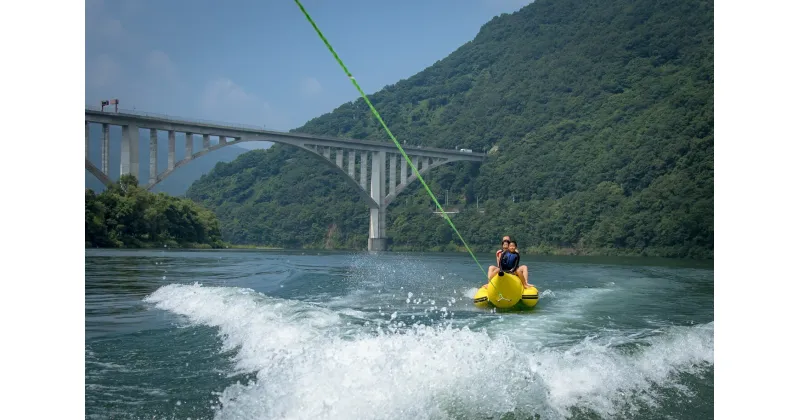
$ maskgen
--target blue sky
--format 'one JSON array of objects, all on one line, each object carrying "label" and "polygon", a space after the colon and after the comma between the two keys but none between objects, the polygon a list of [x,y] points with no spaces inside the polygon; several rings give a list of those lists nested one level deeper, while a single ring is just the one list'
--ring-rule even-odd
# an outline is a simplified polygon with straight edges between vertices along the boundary
[{"label": "blue sky", "polygon": [[[85,104],[98,105],[100,100],[118,98],[122,108],[219,121],[260,125],[277,130],[289,130],[358,97],[357,92],[292,0],[169,1],[129,0],[86,0]],[[531,0],[305,0],[303,4],[368,95],[422,70],[474,38],[481,26],[498,14],[515,12]]]}]

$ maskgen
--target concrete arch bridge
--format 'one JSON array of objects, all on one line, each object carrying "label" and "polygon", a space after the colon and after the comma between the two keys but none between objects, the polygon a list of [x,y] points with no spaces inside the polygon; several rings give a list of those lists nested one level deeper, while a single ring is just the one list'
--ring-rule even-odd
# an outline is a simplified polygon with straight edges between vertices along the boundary
[{"label": "concrete arch bridge", "polygon": [[[184,119],[162,115],[131,111],[110,112],[86,107],[85,112],[86,142],[85,155],[85,168],[106,185],[112,184],[109,174],[110,126],[120,126],[122,130],[122,140],[120,153],[120,175],[139,174],[139,129],[150,129],[149,160],[149,177],[145,186],[150,189],[169,176],[177,169],[193,160],[210,152],[230,145],[253,141],[266,141],[291,145],[310,152],[324,162],[338,169],[370,207],[369,250],[381,251],[386,249],[387,241],[385,225],[386,211],[389,205],[416,177],[406,161],[393,143],[266,130],[258,127]],[[483,161],[487,155],[466,150],[454,150],[417,147],[404,148],[419,172],[423,174],[436,167],[447,163],[459,161]],[[101,160],[99,168],[89,160],[89,145],[90,123],[102,124]],[[158,131],[166,131],[168,135],[168,167],[159,173],[157,166],[158,158]],[[175,162],[175,132],[185,133],[184,158]],[[194,150],[194,135],[202,136],[202,149]],[[212,144],[211,137],[218,137],[218,143]],[[356,161],[359,168],[356,172]]]}]

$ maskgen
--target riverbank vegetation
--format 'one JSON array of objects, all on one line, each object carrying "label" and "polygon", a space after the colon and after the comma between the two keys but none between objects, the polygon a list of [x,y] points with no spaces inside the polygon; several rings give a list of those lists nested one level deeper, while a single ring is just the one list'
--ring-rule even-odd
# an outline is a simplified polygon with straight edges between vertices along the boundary
[{"label": "riverbank vegetation", "polygon": [[163,193],[152,193],[138,186],[136,178],[132,175],[125,175],[117,182],[98,195],[91,188],[85,191],[85,247],[119,248],[177,247],[182,248],[220,248],[226,245],[222,242],[218,219],[212,212],[191,200],[173,197]]}]

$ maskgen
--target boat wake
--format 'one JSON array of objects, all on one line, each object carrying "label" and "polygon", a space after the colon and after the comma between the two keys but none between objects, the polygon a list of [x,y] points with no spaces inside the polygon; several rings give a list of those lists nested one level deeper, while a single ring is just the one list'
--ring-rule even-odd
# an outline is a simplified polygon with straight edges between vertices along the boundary
[{"label": "boat wake", "polygon": [[257,418],[390,419],[483,418],[507,415],[522,418],[566,418],[583,411],[604,418],[632,415],[662,403],[665,394],[693,395],[682,382],[687,375],[709,375],[713,370],[713,323],[688,327],[670,327],[643,337],[621,331],[582,339],[564,348],[523,348],[506,336],[456,327],[446,319],[435,325],[391,323],[352,323],[352,311],[266,296],[249,289],[174,284],[163,286],[144,299],[157,308],[179,315],[184,323],[216,327],[224,345],[218,351],[233,353],[236,373],[253,373],[254,381],[229,385],[219,398],[218,419]]}]

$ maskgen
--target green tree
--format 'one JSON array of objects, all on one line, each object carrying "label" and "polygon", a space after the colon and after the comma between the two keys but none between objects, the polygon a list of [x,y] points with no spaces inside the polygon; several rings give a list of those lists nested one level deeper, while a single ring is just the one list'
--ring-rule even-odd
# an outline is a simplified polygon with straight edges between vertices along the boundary
[{"label": "green tree", "polygon": [[90,189],[86,189],[85,206],[86,222],[86,246],[97,247],[139,247],[172,245],[177,246],[204,246],[219,247],[223,246],[217,217],[210,211],[189,200],[169,196],[163,193],[153,194],[139,187],[136,178],[130,175],[125,175],[98,196]]}]

